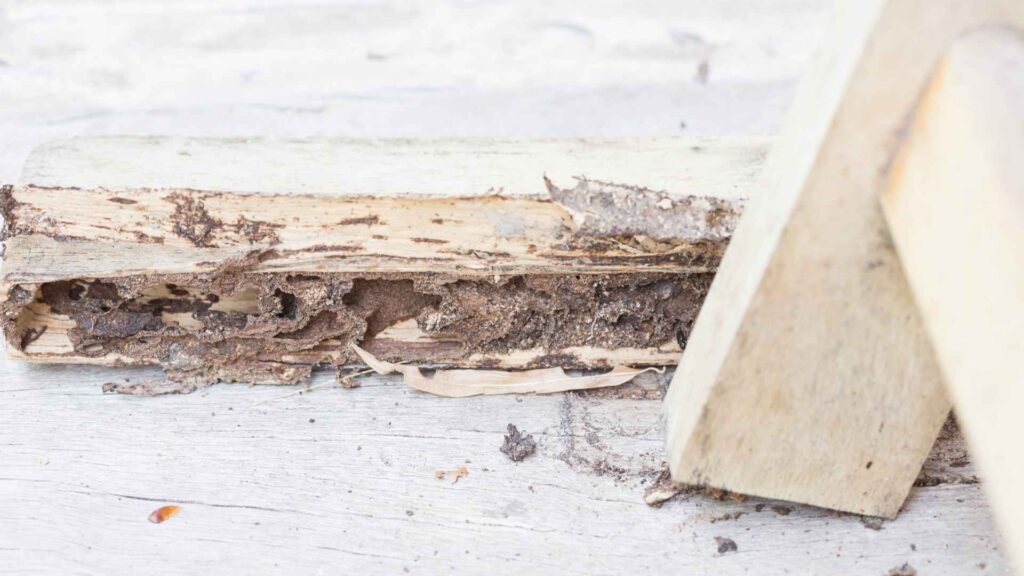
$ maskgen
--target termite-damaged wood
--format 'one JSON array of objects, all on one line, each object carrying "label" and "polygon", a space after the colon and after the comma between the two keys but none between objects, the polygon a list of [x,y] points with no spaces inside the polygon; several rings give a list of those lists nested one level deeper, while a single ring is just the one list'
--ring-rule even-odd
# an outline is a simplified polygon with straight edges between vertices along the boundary
[{"label": "termite-damaged wood", "polygon": [[[181,189],[77,189],[27,186],[5,187],[0,196],[7,250],[2,277],[2,318],[9,354],[34,361],[161,365],[174,380],[202,383],[229,380],[288,383],[304,380],[316,364],[342,365],[356,360],[350,348],[354,342],[383,360],[457,366],[593,368],[622,364],[670,364],[676,361],[743,204],[741,199],[678,196],[581,178],[569,189],[547,181],[548,197],[339,197],[300,195],[261,195]],[[629,220],[627,228],[593,225],[604,216],[617,221],[614,198],[640,198],[650,218]],[[687,226],[666,229],[666,221]]]}]

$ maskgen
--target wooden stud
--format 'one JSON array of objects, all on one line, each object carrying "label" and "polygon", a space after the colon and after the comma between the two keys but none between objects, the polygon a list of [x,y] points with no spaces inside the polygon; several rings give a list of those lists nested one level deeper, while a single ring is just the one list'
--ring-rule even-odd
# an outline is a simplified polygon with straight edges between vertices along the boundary
[{"label": "wooden stud", "polygon": [[666,400],[670,467],[676,480],[889,518],[897,514],[949,409],[938,368],[898,262],[878,202],[894,152],[902,140],[908,118],[935,65],[955,39],[972,30],[995,24],[1024,24],[1024,5],[1017,0],[863,0],[843,2],[826,44],[804,78],[781,137],[766,163],[762,191],[741,221],[695,327]]},{"label": "wooden stud", "polygon": [[889,186],[882,195],[882,204],[902,263],[956,407],[957,416],[981,470],[995,517],[1002,528],[1010,557],[1024,567],[1024,454],[1017,443],[1024,435],[1024,299],[1024,91],[1024,37],[1007,29],[976,34],[957,42],[939,66],[917,110],[914,123],[891,171]]}]

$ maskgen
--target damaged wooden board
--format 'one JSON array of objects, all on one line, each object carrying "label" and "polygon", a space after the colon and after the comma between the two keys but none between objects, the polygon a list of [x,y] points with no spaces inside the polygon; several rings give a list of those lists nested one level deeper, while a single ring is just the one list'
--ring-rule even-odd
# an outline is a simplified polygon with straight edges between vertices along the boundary
[{"label": "damaged wooden board", "polygon": [[[304,380],[316,364],[342,365],[355,360],[349,345],[357,343],[383,360],[451,366],[523,368],[674,364],[744,203],[747,185],[759,169],[765,148],[759,143],[714,143],[677,140],[498,142],[219,141],[215,140],[106,138],[70,141],[44,147],[28,160],[21,184],[3,189],[7,250],[2,274],[3,314],[9,354],[34,361],[109,364],[161,364],[174,379],[196,382],[227,380],[290,382]],[[292,183],[277,189],[285,173]]]}]

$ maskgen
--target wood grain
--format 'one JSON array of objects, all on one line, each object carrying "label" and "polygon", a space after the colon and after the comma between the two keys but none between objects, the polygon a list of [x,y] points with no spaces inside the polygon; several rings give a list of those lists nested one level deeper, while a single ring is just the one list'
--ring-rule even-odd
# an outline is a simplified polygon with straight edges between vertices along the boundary
[{"label": "wood grain", "polygon": [[[112,365],[160,362],[177,378],[293,382],[306,376],[298,366],[355,361],[348,347],[353,335],[390,360],[446,365],[526,368],[675,363],[680,349],[680,331],[688,330],[766,151],[762,142],[668,139],[496,141],[484,140],[251,140],[123,137],[72,140],[41,146],[28,162],[21,181],[43,183],[6,188],[3,201],[9,237],[0,288],[7,298],[9,352],[36,362],[80,362]],[[160,307],[160,323],[96,351],[87,327],[109,319],[85,320],[41,296],[61,282],[92,283],[115,283],[124,301],[102,305],[119,310],[151,302]],[[377,282],[381,299],[401,281],[423,301],[371,331],[360,325],[332,295],[349,300],[361,281]],[[494,334],[489,340],[510,343],[490,348],[469,344],[498,321],[481,316],[498,314],[532,326],[537,312],[546,316],[530,335]],[[233,309],[246,313],[245,334],[200,320],[213,297],[219,315],[234,297]],[[320,337],[310,332],[307,344],[283,346],[278,336],[310,327],[323,313],[335,318]],[[299,294],[298,306],[277,330],[254,332],[247,327],[285,315],[275,293]],[[213,354],[193,346],[180,329],[235,349]],[[155,329],[162,339],[186,338],[186,360],[153,339]],[[601,294],[559,304],[551,294],[591,292],[608,283]],[[476,285],[460,304],[449,298],[450,284]],[[552,319],[568,305],[577,317],[555,326]],[[473,322],[474,329],[440,332],[453,322]],[[547,332],[580,333],[555,343]],[[247,351],[253,338],[265,338],[266,348]],[[25,291],[38,294],[34,302],[14,302]],[[323,289],[312,294],[309,282],[321,282]],[[680,328],[655,326],[667,318]],[[605,336],[610,329],[636,333]],[[601,305],[618,320],[607,322]],[[384,318],[368,308],[361,316]],[[421,318],[430,306],[436,319]],[[166,307],[189,308],[171,315]],[[254,292],[247,306],[240,295]],[[625,303],[600,304],[611,297]],[[226,276],[241,279],[219,285]]]},{"label": "wood grain", "polygon": [[[756,500],[738,503],[693,496],[653,510],[642,504],[642,481],[618,481],[594,470],[621,468],[637,474],[660,467],[665,452],[658,403],[627,398],[657,393],[657,383],[647,382],[622,398],[565,396],[442,401],[404,390],[396,378],[372,378],[355,391],[331,388],[281,399],[288,391],[270,387],[220,386],[186,397],[146,399],[99,395],[100,384],[129,377],[136,383],[160,377],[154,369],[26,365],[0,358],[0,566],[15,574],[330,573],[347,569],[364,572],[613,573],[846,573],[884,574],[905,562],[933,576],[1005,572],[1007,567],[963,444],[942,442],[903,515],[873,531],[856,518],[798,505],[787,516]],[[822,25],[827,1],[647,0],[623,9],[622,3],[531,0],[513,3],[305,3],[243,0],[163,3],[44,0],[3,3],[0,63],[0,182],[16,182],[33,147],[55,139],[116,134],[296,138],[323,137],[560,137],[739,136],[775,133]],[[542,439],[538,454],[514,467],[497,451],[508,421]],[[145,517],[168,500],[187,501],[181,514],[159,526]],[[434,471],[469,466],[471,475],[452,485],[434,479]],[[718,557],[715,536],[733,537],[739,552]],[[317,373],[315,383],[329,385],[330,375]]]},{"label": "wood grain", "polygon": [[904,126],[936,63],[957,36],[993,23],[1024,23],[1020,2],[995,0],[985,2],[902,0],[843,3],[822,50],[806,74],[782,134],[765,168],[762,191],[739,226],[688,344],[667,403],[671,467],[676,479],[881,516],[895,516],[950,406],[936,364],[886,228],[877,197]]},{"label": "wood grain", "polygon": [[[330,383],[331,374],[318,374],[313,384],[327,388],[285,398],[281,388],[222,385],[187,396],[144,398],[100,394],[100,384],[113,376],[110,369],[21,365],[0,359],[0,410],[6,424],[0,430],[4,469],[0,483],[0,562],[29,574],[84,571],[148,573],[217,570],[286,574],[350,569],[374,572],[487,572],[501,574],[556,570],[571,574],[609,574],[640,569],[653,574],[676,574],[681,568],[742,575],[755,566],[764,574],[811,571],[881,574],[904,563],[938,574],[1000,573],[1005,567],[981,491],[956,433],[937,447],[935,463],[897,521],[874,524],[856,516],[754,498],[742,502],[718,501],[703,495],[680,497],[655,510],[643,503],[644,488],[664,469],[659,402],[583,395],[443,399],[408,390],[396,378],[363,378],[361,388],[346,390]],[[539,452],[518,464],[499,451],[507,422],[535,435]],[[150,512],[168,503],[182,507],[180,514],[158,526],[146,521]],[[116,376],[138,382],[159,376],[150,369],[127,369]],[[739,552],[719,556],[715,536],[734,539]],[[452,471],[464,466],[470,473],[457,481],[435,478],[436,470]]]},{"label": "wood grain", "polygon": [[[1024,405],[1024,267],[1024,172],[1020,159],[1024,149],[1024,112],[1020,104],[1024,95],[1024,41],[1019,33],[1000,30],[975,34],[956,43],[941,62],[917,110],[913,126],[891,172],[891,180],[882,197],[886,218],[958,413],[986,479],[986,486],[1007,542],[1009,555],[1024,567],[1024,499],[1018,489],[1024,481],[1024,460],[1013,439],[1024,437],[1024,428],[1016,415]],[[950,274],[951,263],[956,263],[958,273]]]}]

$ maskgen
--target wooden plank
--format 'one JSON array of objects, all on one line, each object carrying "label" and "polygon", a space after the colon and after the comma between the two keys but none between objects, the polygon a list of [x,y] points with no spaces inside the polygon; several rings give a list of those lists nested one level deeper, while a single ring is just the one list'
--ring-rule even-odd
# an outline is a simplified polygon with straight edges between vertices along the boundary
[{"label": "wooden plank", "polygon": [[4,64],[1,116],[7,153],[0,157],[0,182],[13,182],[32,148],[46,141],[77,135],[124,134],[178,134],[191,136],[364,137],[596,137],[773,134],[792,93],[792,87],[817,39],[829,0],[789,0],[769,5],[742,0],[724,2],[645,0],[626,12],[617,1],[591,1],[583,12],[574,1],[526,0],[508,5],[483,5],[451,0],[434,0],[429,9],[394,0],[365,3],[295,2],[280,0],[231,0],[214,4],[189,0],[166,10],[102,0],[5,2],[6,35],[0,39]]},{"label": "wooden plank", "polygon": [[343,196],[505,196],[548,197],[543,177],[563,187],[572,185],[576,177],[638,185],[675,195],[703,195],[721,198],[743,198],[757,177],[768,150],[767,139],[750,136],[727,138],[654,137],[533,139],[491,138],[354,139],[350,138],[212,138],[173,136],[95,136],[71,138],[39,144],[27,157],[18,182],[44,187],[112,188],[189,188],[208,191]]},{"label": "wooden plank", "polygon": [[1024,498],[1019,489],[1024,482],[1024,460],[1015,441],[1024,436],[1024,425],[1018,415],[1024,410],[1024,166],[1020,161],[1024,152],[1024,41],[1019,33],[1001,30],[973,35],[956,43],[940,64],[919,106],[913,126],[890,174],[890,184],[881,198],[886,218],[961,421],[983,473],[993,509],[1004,533],[1008,554],[1024,567]]},{"label": "wooden plank", "polygon": [[[674,363],[744,202],[741,195],[760,166],[762,143],[658,139],[532,141],[278,141],[165,138],[75,139],[42,147],[28,162],[22,180],[46,185],[14,187],[5,192],[5,213],[10,236],[2,280],[9,352],[32,361],[113,364],[161,363],[178,379],[294,382],[304,378],[315,363],[339,365],[356,360],[348,344],[357,342],[383,359],[445,365],[503,367],[578,367]],[[100,281],[117,301],[100,302],[87,287]],[[148,322],[128,332],[111,324],[115,321]],[[285,310],[284,295],[292,295],[292,310]],[[66,189],[81,182],[97,189]],[[158,324],[147,315],[158,306]]]},{"label": "wooden plank", "polygon": [[[356,570],[364,572],[481,572],[508,574],[539,571],[578,574],[713,572],[726,575],[749,573],[753,565],[766,575],[791,572],[884,574],[905,563],[936,576],[1003,572],[1006,568],[981,489],[955,432],[937,446],[934,463],[898,520],[867,526],[861,517],[755,498],[733,503],[697,494],[675,498],[656,510],[643,503],[644,488],[663,470],[663,436],[659,401],[577,395],[442,399],[405,389],[397,379],[369,377],[351,391],[330,384],[330,374],[318,373],[313,384],[327,388],[288,397],[280,387],[221,385],[191,395],[144,398],[100,394],[100,384],[114,377],[139,382],[160,376],[153,369],[35,366],[0,359],[0,441],[4,470],[0,477],[0,565],[27,574],[86,571],[103,573],[220,572],[287,574]],[[539,444],[537,454],[515,464],[499,451],[507,422],[532,433]],[[183,512],[159,526],[145,520],[152,510],[172,502]],[[470,474],[458,480],[435,478],[435,471],[464,467]],[[719,555],[716,537],[732,538],[739,551]]]},{"label": "wooden plank", "polygon": [[887,168],[908,117],[935,64],[957,36],[991,23],[1024,23],[1024,7],[1017,1],[878,0],[843,3],[825,45],[804,78],[782,135],[766,165],[762,191],[738,229],[689,342],[667,402],[669,453],[674,478],[743,492],[800,501],[838,509],[889,517],[896,515],[949,407],[936,365],[891,244],[877,200]]},{"label": "wooden plank", "polygon": [[[650,573],[711,572],[721,574],[807,572],[883,574],[905,563],[938,576],[1006,571],[984,501],[962,446],[936,445],[944,460],[912,493],[905,513],[879,530],[867,529],[859,519],[798,505],[786,516],[754,499],[741,503],[690,497],[653,510],[639,503],[643,488],[595,470],[656,468],[664,454],[658,403],[577,395],[440,401],[404,391],[395,379],[373,379],[357,390],[333,389],[264,403],[242,416],[239,408],[286,394],[280,388],[221,386],[183,398],[140,399],[98,395],[102,382],[158,378],[152,369],[23,365],[0,357],[0,462],[0,565],[15,573],[245,572],[295,574],[339,571],[478,572]],[[600,136],[772,134],[820,29],[824,1],[726,2],[648,0],[639,4],[559,2],[536,0],[502,4],[439,0],[425,10],[394,1],[332,4],[242,0],[148,5],[100,0],[44,0],[5,4],[0,105],[0,181],[14,183],[31,148],[55,138],[116,133],[300,137],[319,136]],[[542,440],[538,457],[508,468],[496,450],[506,422],[516,422]],[[177,518],[156,527],[143,519],[166,498],[192,501]],[[471,473],[454,486],[437,484],[432,471],[462,463]],[[734,537],[740,551],[718,556],[715,536]],[[697,73],[706,48],[709,73],[702,85]],[[503,83],[477,81],[483,74],[504,75]],[[574,453],[573,466],[555,457]]]}]

